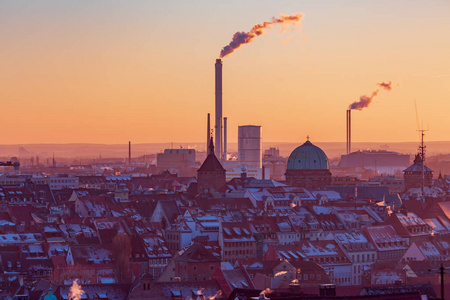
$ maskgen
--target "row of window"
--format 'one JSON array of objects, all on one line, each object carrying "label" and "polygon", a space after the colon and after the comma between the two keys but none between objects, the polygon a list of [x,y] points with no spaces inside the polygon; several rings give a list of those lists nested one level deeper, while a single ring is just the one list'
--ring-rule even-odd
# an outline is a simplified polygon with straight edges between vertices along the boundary
[{"label": "row of window", "polygon": [[61,179],[53,180],[54,179],[50,180],[50,183],[67,183],[76,184],[79,182],[76,180]]},{"label": "row of window", "polygon": [[419,226],[421,227],[416,227],[410,228],[411,233],[427,233],[431,231],[431,227],[423,226]]},{"label": "row of window", "polygon": [[224,242],[224,247],[237,247],[248,246],[252,246],[256,243],[254,242]]},{"label": "row of window", "polygon": [[367,243],[354,243],[350,244],[347,244],[346,246],[347,250],[364,250],[371,249],[371,244]]},{"label": "row of window", "polygon": [[385,252],[380,252],[379,257],[381,260],[383,259],[400,258],[403,254],[403,252],[401,251],[387,251]]},{"label": "row of window", "polygon": [[152,265],[158,265],[162,264],[167,265],[169,263],[169,259],[167,258],[163,258],[161,259],[153,259],[149,260],[149,264]]},{"label": "row of window", "polygon": [[236,250],[224,251],[224,255],[226,256],[233,255],[253,255],[253,250],[246,249],[248,250]]},{"label": "row of window", "polygon": [[365,269],[363,268],[369,265],[359,265],[357,266],[353,266],[353,270],[354,274],[359,274]]},{"label": "row of window", "polygon": [[[314,275],[316,274],[296,274],[298,275],[291,274],[289,277],[290,280],[296,279],[300,280],[304,280],[305,281],[310,280],[312,281],[316,279],[319,281],[322,279],[320,274]],[[283,279],[286,280],[287,278],[286,274],[285,276],[284,274]]]},{"label": "row of window", "polygon": [[[361,258],[359,254],[350,256],[352,257],[352,262],[358,262],[356,263],[362,262],[366,262],[373,261],[371,262],[375,261],[375,253],[370,254],[372,255],[368,254],[364,255],[365,254],[361,254]],[[371,261],[370,259],[371,256]],[[356,257],[356,261],[355,259]]]},{"label": "row of window", "polygon": [[350,278],[346,277],[344,278],[335,278],[334,283],[338,284],[343,283],[350,283]]},{"label": "row of window", "polygon": [[317,258],[312,258],[313,261],[319,264],[324,263],[339,263],[348,261],[343,257],[319,257]]},{"label": "row of window", "polygon": [[406,241],[400,241],[402,242],[398,241],[400,242],[383,242],[378,244],[380,248],[393,247],[406,247],[407,245],[406,246]]},{"label": "row of window", "polygon": [[166,237],[168,240],[178,240],[180,239],[180,235],[178,234],[167,234]]}]

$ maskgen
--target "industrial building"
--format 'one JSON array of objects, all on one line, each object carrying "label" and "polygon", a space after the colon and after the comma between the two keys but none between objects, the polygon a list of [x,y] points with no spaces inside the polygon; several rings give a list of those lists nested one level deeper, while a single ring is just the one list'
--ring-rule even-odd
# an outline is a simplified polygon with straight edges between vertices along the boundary
[{"label": "industrial building", "polygon": [[195,149],[165,149],[163,153],[157,153],[157,167],[165,169],[173,168],[188,167],[195,167],[195,163],[196,155]]},{"label": "industrial building", "polygon": [[381,150],[365,150],[363,151],[359,151],[353,152],[347,155],[342,155],[339,167],[344,168],[355,168],[366,169],[371,170],[377,173],[384,174],[390,174],[392,175],[403,170],[410,165],[410,159],[409,155],[396,152]]}]

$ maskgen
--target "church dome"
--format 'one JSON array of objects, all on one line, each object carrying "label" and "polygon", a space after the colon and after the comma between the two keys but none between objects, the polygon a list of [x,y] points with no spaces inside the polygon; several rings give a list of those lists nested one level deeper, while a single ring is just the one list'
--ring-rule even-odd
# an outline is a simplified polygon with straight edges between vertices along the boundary
[{"label": "church dome", "polygon": [[302,145],[296,148],[290,155],[287,164],[287,170],[328,170],[329,168],[328,159],[326,155],[323,150],[318,147],[314,145],[308,140]]},{"label": "church dome", "polygon": [[52,289],[50,286],[48,294],[44,297],[44,300],[57,300],[56,296],[52,293]]}]

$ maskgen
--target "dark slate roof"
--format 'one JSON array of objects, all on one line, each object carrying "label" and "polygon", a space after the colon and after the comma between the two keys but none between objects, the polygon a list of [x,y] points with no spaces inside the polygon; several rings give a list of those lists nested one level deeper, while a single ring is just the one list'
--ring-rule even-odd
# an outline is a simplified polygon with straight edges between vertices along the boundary
[{"label": "dark slate roof", "polygon": [[[88,299],[98,299],[98,295],[101,294],[107,295],[109,300],[120,300],[127,299],[128,293],[130,289],[131,284],[87,284],[81,283],[83,291],[84,291]],[[63,299],[60,295],[68,295],[70,290],[71,286],[67,285],[68,286],[61,286],[54,292],[58,299]]]},{"label": "dark slate roof", "polygon": [[199,262],[219,262],[221,261],[220,257],[218,257],[214,256],[212,252],[205,248],[206,247],[199,243],[195,243],[187,249],[184,253],[177,258],[176,259],[177,261],[194,263]]},{"label": "dark slate roof", "polygon": [[145,218],[149,218],[152,216],[157,204],[157,200],[153,199],[149,200],[150,199],[142,199],[136,202],[135,203],[135,204],[140,214]]},{"label": "dark slate roof", "polygon": [[[403,172],[422,172],[422,164],[420,163],[418,164],[414,164],[407,168],[408,169],[403,170]],[[433,170],[432,170],[425,165],[424,167],[424,171],[427,172],[433,172]]]},{"label": "dark slate roof", "polygon": [[427,172],[434,172],[426,166],[424,166],[424,162],[420,154],[417,154],[415,157],[413,165],[412,165],[403,171],[404,172],[422,172],[422,165],[424,168],[424,171]]},{"label": "dark slate roof", "polygon": [[161,282],[157,282],[151,292],[152,292],[153,297],[149,297],[149,299],[173,299],[174,295],[180,295],[184,299],[197,299],[198,294],[204,295],[200,299],[213,299],[213,297],[217,297],[214,299],[224,299],[224,297],[218,296],[219,293],[224,296],[225,292],[217,280],[206,280],[204,281],[199,281],[193,282],[189,281],[177,282],[179,281]]},{"label": "dark slate roof", "polygon": [[104,184],[106,183],[106,179],[104,176],[92,175],[83,175],[79,176],[79,184]]},{"label": "dark slate roof", "polygon": [[159,201],[161,206],[163,209],[167,217],[170,221],[171,222],[173,222],[180,214],[181,213],[177,204],[176,201],[172,200],[162,200],[160,201]]},{"label": "dark slate roof", "polygon": [[364,287],[361,291],[360,295],[382,295],[395,294],[412,293],[419,292],[422,294],[426,295],[430,298],[436,298],[436,295],[431,284],[423,284],[421,285],[399,286],[392,286],[374,287],[372,286],[368,287]]},{"label": "dark slate roof", "polygon": [[197,198],[197,204],[204,210],[211,210],[209,209],[216,210],[221,209],[221,208],[229,210],[234,209],[245,209],[245,208],[249,209],[254,208],[253,204],[249,198],[221,198],[206,197],[202,198]]},{"label": "dark slate roof", "polygon": [[209,153],[205,160],[198,171],[225,171],[225,170],[217,158],[214,153],[214,145],[213,138],[211,137],[209,145]]},{"label": "dark slate roof", "polygon": [[[385,186],[368,186],[366,187],[357,187],[357,197],[360,199],[375,199],[379,201],[383,201],[384,200],[388,203],[394,202],[398,200],[398,195],[390,195],[388,188]],[[334,191],[338,192],[343,200],[348,197],[354,197],[355,193],[355,186],[327,186],[324,190]]]},{"label": "dark slate roof", "polygon": [[201,166],[198,170],[199,171],[225,171],[225,170],[215,155],[210,153],[205,160]]},{"label": "dark slate roof", "polygon": [[[291,291],[287,291],[282,289],[276,290],[268,290],[266,294],[269,299],[276,300],[284,300],[288,299],[295,300],[361,300],[365,299],[378,300],[412,300],[416,299],[418,300],[422,299],[420,292],[408,292],[392,294],[377,295],[373,295],[337,296],[324,296],[305,294],[300,293]],[[232,300],[238,298],[251,299],[249,298],[253,297],[257,300],[261,293],[260,290],[245,289],[238,288],[234,289],[227,299]],[[347,289],[350,287],[344,287]]]}]

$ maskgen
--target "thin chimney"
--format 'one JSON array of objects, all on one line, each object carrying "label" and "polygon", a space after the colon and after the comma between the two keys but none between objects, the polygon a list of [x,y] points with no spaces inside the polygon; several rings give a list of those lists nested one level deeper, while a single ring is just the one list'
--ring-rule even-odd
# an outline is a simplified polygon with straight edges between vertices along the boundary
[{"label": "thin chimney", "polygon": [[222,63],[221,59],[216,59],[215,68],[215,144],[216,142],[215,151],[216,157],[221,158],[222,156]]},{"label": "thin chimney", "polygon": [[223,118],[224,124],[224,144],[223,148],[224,146],[223,157],[223,161],[227,161],[227,117],[225,117]]},{"label": "thin chimney", "polygon": [[351,153],[351,111],[349,108],[346,112],[346,136],[347,134],[346,139],[347,155]]},{"label": "thin chimney", "polygon": [[207,151],[205,152],[208,152],[210,139],[211,135],[210,120],[210,113],[208,113],[207,116],[207,140],[206,147]]},{"label": "thin chimney", "polygon": [[129,160],[128,158],[129,162],[128,160],[128,165],[131,166],[131,141],[129,141]]}]

